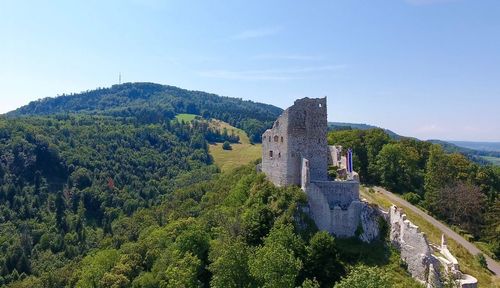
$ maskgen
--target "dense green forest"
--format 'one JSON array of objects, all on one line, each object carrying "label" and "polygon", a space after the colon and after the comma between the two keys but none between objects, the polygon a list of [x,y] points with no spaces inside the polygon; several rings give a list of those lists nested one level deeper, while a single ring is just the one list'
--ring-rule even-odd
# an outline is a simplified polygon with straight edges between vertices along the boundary
[{"label": "dense green forest", "polygon": [[[369,245],[350,239],[338,239],[317,230],[313,222],[302,211],[306,198],[298,187],[276,188],[254,169],[256,163],[222,174],[214,164],[208,150],[208,142],[239,142],[238,136],[225,130],[217,130],[201,119],[218,118],[244,130],[258,143],[263,130],[269,127],[282,110],[277,107],[173,87],[147,83],[130,83],[82,93],[35,101],[0,118],[0,287],[334,287],[352,287],[353,283],[366,287],[419,287],[405,271],[397,253],[383,239]],[[499,185],[500,171],[488,166],[478,166],[459,154],[447,154],[439,146],[410,139],[393,140],[382,129],[333,131],[328,140],[354,149],[354,160],[363,182],[382,185],[400,193],[416,204],[424,206],[437,216],[472,233],[478,239],[490,242],[491,250],[498,254]],[[179,112],[201,115],[197,120],[186,122],[175,117]],[[465,201],[454,201],[455,191],[461,191]]]},{"label": "dense green forest", "polygon": [[447,153],[440,145],[408,138],[403,138],[396,140],[391,139],[388,134],[381,129],[353,130],[330,131],[329,136],[329,143],[353,148],[354,167],[359,171],[361,181],[368,184],[381,185],[394,192],[403,194],[405,199],[428,210],[431,214],[468,233],[475,239],[486,243],[493,255],[500,259],[500,167],[479,165],[473,162],[461,153]]},{"label": "dense green forest", "polygon": [[[120,118],[105,116],[73,115],[22,118],[18,119],[0,119],[0,185],[0,252],[0,284],[16,287],[205,287],[210,285],[216,287],[294,287],[305,283],[303,287],[329,287],[346,274],[355,257],[350,254],[340,255],[334,238],[325,233],[319,233],[298,207],[305,202],[305,195],[297,188],[276,188],[257,173],[252,165],[219,177],[207,151],[207,128],[197,121],[189,124],[169,121],[161,124],[141,124],[136,118]],[[370,274],[373,268],[354,266]],[[384,244],[383,254],[392,253]],[[386,277],[378,280],[390,285]],[[376,270],[379,275],[390,272]]]},{"label": "dense green forest", "polygon": [[103,88],[77,94],[65,95],[53,98],[47,98],[32,102],[8,114],[10,116],[46,115],[74,113],[102,114],[110,116],[135,117],[146,123],[156,123],[172,119],[179,113],[186,113],[199,115],[205,118],[215,118],[226,122],[247,132],[251,141],[259,142],[263,133],[281,113],[283,109],[270,105],[246,101],[236,98],[224,97],[204,92],[186,90],[172,86],[149,83],[127,83],[119,85],[114,85],[110,88]]},{"label": "dense green forest", "polygon": [[[212,179],[189,184],[170,193],[157,204],[147,208],[140,208],[129,216],[122,212],[112,221],[110,231],[106,231],[85,220],[86,207],[79,206],[76,213],[66,211],[65,217],[81,219],[81,232],[73,231],[72,225],[67,233],[60,230],[55,220],[38,229],[39,233],[53,233],[60,236],[63,243],[61,252],[50,247],[53,238],[36,237],[18,232],[19,253],[23,253],[27,241],[32,247],[30,271],[19,273],[16,267],[11,273],[4,276],[2,281],[10,283],[9,287],[227,287],[331,287],[337,282],[339,287],[350,287],[353,282],[369,287],[420,287],[406,274],[396,259],[400,256],[382,241],[368,245],[354,240],[339,242],[326,232],[318,232],[311,220],[298,208],[306,202],[305,195],[298,187],[277,188],[265,179],[263,174],[256,173],[253,164],[225,174],[213,175]],[[77,255],[70,255],[65,251],[71,242],[88,248],[88,252]],[[56,218],[56,212],[52,212],[52,218]],[[370,278],[360,278],[363,274]]]},{"label": "dense green forest", "polygon": [[100,238],[113,232],[114,221],[124,215],[130,215],[139,209],[157,205],[167,195],[179,187],[210,177],[218,169],[211,165],[211,158],[208,152],[204,132],[209,131],[198,125],[188,125],[174,121],[157,124],[139,125],[136,118],[123,119],[104,116],[75,115],[71,116],[35,117],[19,119],[0,119],[0,261],[1,281],[8,282],[20,275],[28,275],[50,267],[52,260],[44,258],[50,250],[51,255],[60,255],[64,260],[78,257],[97,246]]}]

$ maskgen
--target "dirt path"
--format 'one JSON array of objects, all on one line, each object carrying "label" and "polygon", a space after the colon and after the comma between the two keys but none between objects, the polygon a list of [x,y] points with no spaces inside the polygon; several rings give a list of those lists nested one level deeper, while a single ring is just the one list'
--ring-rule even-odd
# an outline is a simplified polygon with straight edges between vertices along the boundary
[{"label": "dirt path", "polygon": [[[420,216],[440,230],[444,234],[448,237],[453,239],[469,251],[473,255],[480,253],[482,253],[476,246],[469,242],[460,235],[452,230],[444,224],[435,219],[424,212],[415,206],[381,187],[374,187],[375,190],[379,192],[384,194],[388,198],[395,204],[405,208],[409,209]],[[485,256],[488,265],[488,269],[494,273],[496,277],[500,277],[500,264],[485,254]]]}]

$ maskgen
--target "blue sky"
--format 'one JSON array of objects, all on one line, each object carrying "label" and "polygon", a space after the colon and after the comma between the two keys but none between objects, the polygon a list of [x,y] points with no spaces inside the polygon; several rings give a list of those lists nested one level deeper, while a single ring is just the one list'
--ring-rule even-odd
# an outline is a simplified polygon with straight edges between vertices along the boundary
[{"label": "blue sky", "polygon": [[1,0],[0,5],[0,114],[39,98],[109,86],[117,83],[119,71],[124,82],[149,81],[273,104],[286,109],[296,98],[328,96],[329,121],[367,123],[391,129],[398,133],[423,139],[435,138],[455,140],[500,141],[500,0],[449,0],[325,1],[171,1],[143,0],[117,1],[25,1]]}]

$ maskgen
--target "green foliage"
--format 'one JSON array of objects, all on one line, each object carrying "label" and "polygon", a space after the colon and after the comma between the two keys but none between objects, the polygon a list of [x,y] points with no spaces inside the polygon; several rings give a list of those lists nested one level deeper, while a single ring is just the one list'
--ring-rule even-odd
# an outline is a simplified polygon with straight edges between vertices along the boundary
[{"label": "green foliage", "polygon": [[483,253],[477,253],[479,254],[475,255],[476,262],[482,267],[487,269],[487,262],[485,257]]},{"label": "green foliage", "polygon": [[[133,212],[161,203],[161,199],[180,187],[211,178],[216,169],[210,166],[211,160],[206,142],[203,138],[204,130],[197,126],[172,123],[142,125],[137,123],[137,119],[127,119],[98,116],[75,115],[14,119],[0,119],[0,170],[2,174],[0,181],[0,222],[4,227],[0,232],[0,241],[5,257],[0,272],[2,276],[10,275],[14,270],[30,275],[43,264],[56,269],[98,247],[105,237],[111,237],[113,246],[118,248],[125,242],[137,240],[141,231],[147,227],[158,225],[158,220],[152,211]],[[191,140],[200,136],[205,145],[193,146]],[[48,250],[58,261],[44,263]],[[129,219],[125,215],[135,215]],[[52,270],[44,266],[45,271]],[[10,277],[6,283],[15,278]]]},{"label": "green foliage", "polygon": [[201,265],[201,261],[195,256],[190,253],[187,253],[181,258],[167,267],[165,274],[167,281],[160,281],[160,287],[173,288],[182,288],[201,287],[201,283],[198,279],[198,275]]},{"label": "green foliage", "polygon": [[390,283],[388,275],[381,270],[377,268],[364,266],[365,265],[360,265],[353,268],[346,277],[341,280],[338,284],[333,287],[338,288],[388,288],[393,286]]},{"label": "green foliage", "polygon": [[376,168],[373,168],[379,177],[381,184],[392,191],[397,192],[410,191],[416,189],[418,180],[414,179],[419,176],[418,165],[417,166],[419,160],[418,153],[413,147],[404,146],[402,143],[393,143],[383,146],[376,158]]},{"label": "green foliage", "polygon": [[340,279],[340,278],[345,272],[344,268],[339,259],[337,248],[334,238],[325,231],[321,231],[316,233],[310,240],[309,245],[307,248],[307,256],[305,266],[306,276],[317,280],[322,287],[327,287]]},{"label": "green foliage", "polygon": [[293,252],[282,245],[282,244],[274,242],[268,242],[263,246],[258,248],[253,256],[249,259],[249,266],[251,275],[256,279],[260,287],[295,287],[295,282],[301,268],[302,268],[302,264],[301,260],[296,258]]},{"label": "green foliage", "polygon": [[244,130],[255,144],[259,142],[262,134],[282,112],[280,108],[273,106],[235,98],[224,97],[199,91],[191,91],[171,86],[148,83],[126,83],[119,85],[114,85],[110,88],[102,88],[77,94],[65,95],[54,98],[47,98],[32,102],[10,113],[9,116],[39,115],[76,113],[101,114],[116,117],[135,117],[140,124],[160,123],[169,121],[174,118],[176,114],[180,114],[179,121],[189,121],[193,118],[192,114],[201,115],[204,119],[212,118],[219,119]]},{"label": "green foliage", "polygon": [[211,264],[210,264],[209,269],[213,275],[210,283],[211,287],[226,287],[230,288],[243,287],[249,287],[253,286],[253,280],[250,275],[248,264],[249,258],[253,253],[250,247],[240,239],[231,239],[226,240],[218,239],[213,242],[210,255]]},{"label": "green foliage", "polygon": [[229,142],[227,141],[225,141],[222,146],[222,149],[225,150],[232,150],[232,148]]},{"label": "green foliage", "polygon": [[80,288],[95,287],[99,286],[103,277],[115,264],[118,260],[120,255],[119,251],[112,249],[108,250],[101,250],[87,256],[82,260],[80,268],[77,272],[76,276],[78,280],[76,283],[76,287]]},{"label": "green foliage", "polygon": [[311,280],[309,279],[304,280],[304,281],[300,287],[301,288],[319,288],[320,286],[320,285],[316,279]]},{"label": "green foliage", "polygon": [[413,192],[409,192],[404,194],[403,194],[402,198],[404,199],[410,203],[414,205],[420,205],[422,200],[422,197],[418,194]]},{"label": "green foliage", "polygon": [[500,168],[490,166],[480,166],[470,161],[466,156],[456,153],[449,154],[444,151],[441,145],[405,138],[391,141],[381,129],[371,130],[349,130],[331,131],[328,136],[329,144],[341,144],[345,149],[353,148],[354,169],[359,172],[361,181],[370,184],[381,185],[394,192],[402,193],[404,198],[413,204],[422,205],[435,216],[449,224],[457,226],[471,234],[475,240],[488,240],[490,250],[495,256],[500,257],[500,245],[499,228],[500,210],[498,206],[500,186]]}]

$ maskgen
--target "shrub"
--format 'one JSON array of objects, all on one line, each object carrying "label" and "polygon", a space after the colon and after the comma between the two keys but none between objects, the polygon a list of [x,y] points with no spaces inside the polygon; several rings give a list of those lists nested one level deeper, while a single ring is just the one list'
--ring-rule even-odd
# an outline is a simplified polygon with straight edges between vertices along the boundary
[{"label": "shrub", "polygon": [[232,148],[229,142],[227,141],[225,141],[222,146],[222,149],[225,150],[232,150]]},{"label": "shrub", "polygon": [[475,258],[479,265],[483,268],[487,268],[487,262],[485,257],[483,253],[478,253],[475,257]]},{"label": "shrub", "polygon": [[361,265],[355,267],[352,271],[335,286],[335,288],[387,288],[391,287],[388,275],[379,268],[371,267]]},{"label": "shrub", "polygon": [[413,192],[410,192],[406,193],[401,197],[410,203],[414,205],[419,205],[422,200],[421,196],[420,195]]}]

